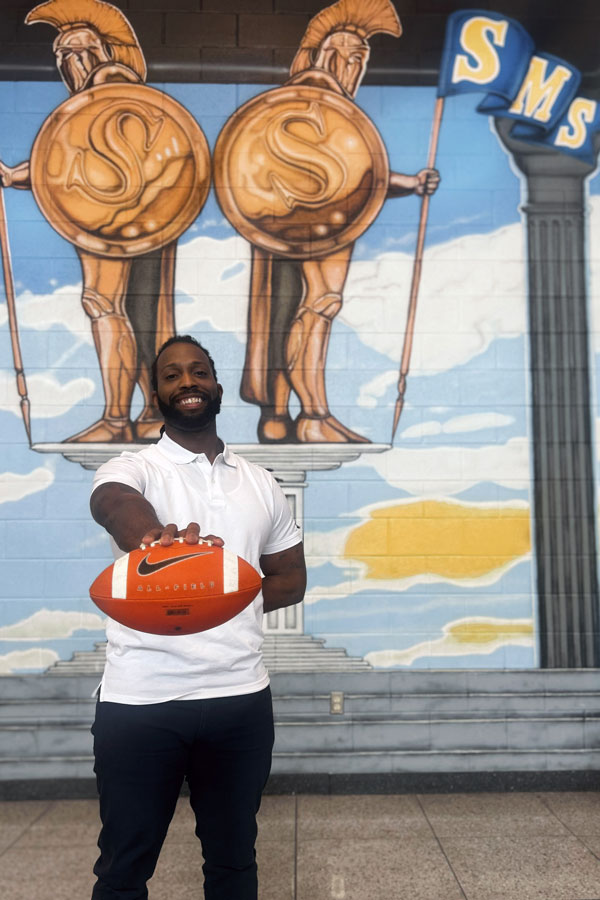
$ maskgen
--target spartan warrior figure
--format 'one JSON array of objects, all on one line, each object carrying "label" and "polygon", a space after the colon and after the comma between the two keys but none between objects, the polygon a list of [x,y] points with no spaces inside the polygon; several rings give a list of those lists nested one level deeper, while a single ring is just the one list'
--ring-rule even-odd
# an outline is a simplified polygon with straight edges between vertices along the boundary
[{"label": "spartan warrior figure", "polygon": [[[329,411],[325,386],[325,363],[332,323],[342,306],[344,285],[351,260],[353,246],[352,241],[314,258],[293,259],[254,245],[253,256],[247,352],[241,390],[242,398],[261,407],[258,433],[260,442],[363,442],[367,440],[342,424]],[[368,38],[379,31],[400,37],[401,27],[396,11],[389,0],[340,0],[311,19],[291,68],[291,77],[282,91],[293,85],[299,97],[304,88],[317,88],[353,101],[364,74],[370,51]],[[424,169],[411,176],[391,172],[387,180],[387,197],[433,194],[439,183],[439,175],[435,169]],[[292,391],[298,397],[301,409],[294,422],[289,414],[289,402]]]},{"label": "spartan warrior figure", "polygon": [[[81,264],[83,285],[82,304],[91,321],[92,331],[101,370],[105,399],[103,418],[68,440],[104,443],[153,439],[158,436],[161,422],[151,402],[150,366],[158,347],[174,333],[173,290],[176,241],[131,258],[97,254],[79,245],[77,249]],[[123,96],[133,89],[129,86],[143,84],[146,76],[146,66],[138,41],[127,19],[117,8],[101,0],[49,0],[34,8],[26,17],[27,24],[42,22],[52,24],[59,31],[53,47],[59,72],[71,95],[81,96],[83,92],[108,84],[123,85]],[[0,176],[4,186],[36,189],[33,159],[11,168],[0,162]],[[140,387],[144,402],[143,409],[133,424],[130,419],[131,401],[136,383]],[[84,202],[86,189],[92,191],[84,170],[79,172],[77,185]],[[84,122],[80,128],[90,128]]]}]

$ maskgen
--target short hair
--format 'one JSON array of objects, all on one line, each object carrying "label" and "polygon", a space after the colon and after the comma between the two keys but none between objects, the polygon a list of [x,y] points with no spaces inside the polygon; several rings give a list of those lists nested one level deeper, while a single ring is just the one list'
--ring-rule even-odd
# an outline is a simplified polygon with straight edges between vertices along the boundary
[{"label": "short hair", "polygon": [[217,374],[214,362],[208,350],[195,338],[189,334],[183,335],[174,335],[164,342],[159,349],[153,362],[151,368],[151,382],[153,390],[157,391],[158,384],[157,371],[158,360],[161,355],[167,348],[176,343],[185,343],[194,345],[205,354],[209,362],[213,376],[217,381]]}]

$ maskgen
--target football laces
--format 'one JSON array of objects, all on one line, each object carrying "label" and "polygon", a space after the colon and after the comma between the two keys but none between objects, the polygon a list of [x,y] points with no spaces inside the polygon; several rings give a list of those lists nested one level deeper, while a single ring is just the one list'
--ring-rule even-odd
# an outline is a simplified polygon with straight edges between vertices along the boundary
[{"label": "football laces", "polygon": [[[148,545],[143,543],[139,544],[139,549],[144,550],[149,548],[147,547],[155,547],[160,545],[160,540],[155,540]],[[213,546],[213,541],[208,539],[200,538],[199,537],[198,544],[206,544],[209,546]],[[182,537],[175,537],[173,540],[174,543],[177,542],[181,544],[185,542],[185,539]]]}]

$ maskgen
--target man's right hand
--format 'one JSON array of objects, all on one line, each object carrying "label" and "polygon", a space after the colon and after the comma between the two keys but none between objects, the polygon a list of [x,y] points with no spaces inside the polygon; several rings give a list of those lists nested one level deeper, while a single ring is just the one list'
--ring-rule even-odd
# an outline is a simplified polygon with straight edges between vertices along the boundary
[{"label": "man's right hand", "polygon": [[173,523],[169,524],[164,527],[157,527],[149,530],[142,539],[141,544],[148,545],[158,540],[162,546],[168,546],[172,544],[175,538],[183,537],[187,544],[198,544],[200,540],[208,540],[220,547],[224,546],[223,539],[212,534],[206,535],[200,535],[200,524],[193,522],[188,524],[186,528],[180,529]]}]

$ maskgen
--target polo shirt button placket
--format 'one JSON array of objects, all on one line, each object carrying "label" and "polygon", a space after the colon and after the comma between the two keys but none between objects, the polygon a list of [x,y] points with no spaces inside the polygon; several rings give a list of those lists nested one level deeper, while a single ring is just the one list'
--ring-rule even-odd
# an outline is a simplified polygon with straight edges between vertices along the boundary
[{"label": "polo shirt button placket", "polygon": [[208,480],[210,501],[215,506],[225,506],[226,501],[224,492],[222,487],[221,480],[218,468],[219,463],[217,458],[212,466]]}]

